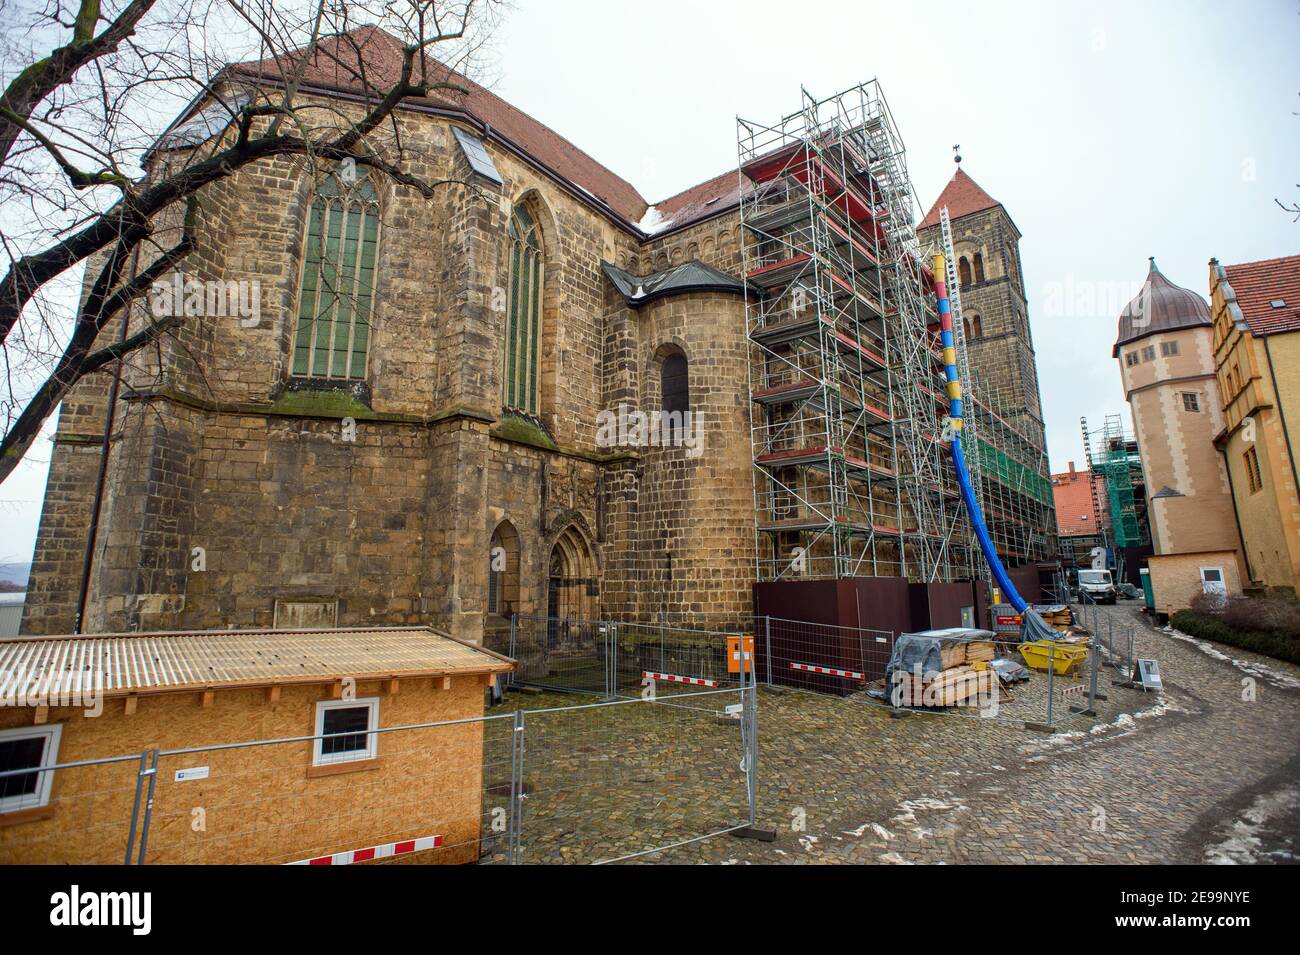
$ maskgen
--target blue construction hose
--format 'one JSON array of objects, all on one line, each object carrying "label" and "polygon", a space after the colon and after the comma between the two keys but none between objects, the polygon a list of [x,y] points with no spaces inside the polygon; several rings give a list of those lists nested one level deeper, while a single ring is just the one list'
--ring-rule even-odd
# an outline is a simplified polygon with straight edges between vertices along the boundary
[{"label": "blue construction hose", "polygon": [[1006,599],[1023,618],[1025,634],[1037,639],[1055,637],[1055,632],[1025,601],[1012,582],[993,544],[971,482],[960,438],[963,422],[962,386],[958,376],[951,310],[945,279],[945,257],[937,254],[932,260],[933,280],[939,315],[952,438],[950,444],[952,462],[963,500],[986,563]]}]

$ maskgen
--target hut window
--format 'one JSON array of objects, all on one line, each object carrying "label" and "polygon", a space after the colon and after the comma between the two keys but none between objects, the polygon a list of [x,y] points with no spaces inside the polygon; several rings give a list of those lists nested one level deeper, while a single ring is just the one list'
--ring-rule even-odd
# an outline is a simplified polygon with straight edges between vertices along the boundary
[{"label": "hut window", "polygon": [[323,765],[359,760],[372,759],[377,757],[378,697],[358,700],[326,701],[317,704],[316,721],[316,735],[313,765]]},{"label": "hut window", "polygon": [[328,175],[317,190],[308,215],[303,251],[302,274],[292,358],[292,375],[302,377],[345,380],[365,378],[374,290],[379,222],[379,206],[377,190],[364,173],[359,172],[355,183],[345,183],[335,174]]},{"label": "hut window", "polygon": [[[48,727],[34,728],[26,727],[0,731],[0,771],[35,770],[56,764],[62,725],[56,724]],[[33,772],[0,777],[0,813],[43,807],[48,804],[54,772]]]}]

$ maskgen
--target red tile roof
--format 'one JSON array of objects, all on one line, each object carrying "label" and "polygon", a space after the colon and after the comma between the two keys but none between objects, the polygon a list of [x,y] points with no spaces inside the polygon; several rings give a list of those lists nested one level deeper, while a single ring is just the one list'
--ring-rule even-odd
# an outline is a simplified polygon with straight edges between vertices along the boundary
[{"label": "red tile roof", "polygon": [[[424,101],[423,105],[463,109],[534,159],[597,198],[633,225],[641,219],[649,205],[635,187],[549,128],[482,87],[426,55],[427,81],[451,81],[468,92],[438,91]],[[385,90],[399,79],[404,47],[398,39],[377,27],[364,26],[344,34],[322,39],[303,75],[304,84],[344,92]],[[229,72],[251,78],[283,78],[298,61],[293,53],[281,57],[233,65]]]},{"label": "red tile roof", "polygon": [[654,205],[666,221],[665,228],[675,228],[693,221],[703,219],[738,203],[740,196],[739,176],[734,168]]},{"label": "red tile roof", "polygon": [[1100,533],[1100,523],[1091,485],[1092,472],[1088,470],[1079,471],[1075,470],[1051,475],[1058,533],[1063,536],[1080,536]]},{"label": "red tile roof", "polygon": [[[1236,295],[1237,301],[1252,334],[1262,336],[1300,330],[1300,254],[1250,263],[1223,266],[1228,282]],[[1275,299],[1286,303],[1282,307],[1274,308],[1271,304]]]},{"label": "red tile roof", "polygon": [[942,208],[947,205],[951,221],[967,215],[1001,205],[959,167],[918,228],[922,229],[938,225]]}]

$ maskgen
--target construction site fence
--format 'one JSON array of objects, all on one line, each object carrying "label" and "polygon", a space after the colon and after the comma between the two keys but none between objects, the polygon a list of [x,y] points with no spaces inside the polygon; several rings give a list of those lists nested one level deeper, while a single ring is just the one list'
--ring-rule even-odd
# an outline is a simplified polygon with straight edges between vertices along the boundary
[{"label": "construction site fence", "polygon": [[739,686],[741,674],[738,661],[728,661],[729,638],[738,641],[745,628],[723,630],[694,628],[665,623],[646,623],[517,615],[512,618],[507,643],[494,647],[517,661],[517,670],[510,675],[508,684],[562,692],[590,694],[609,699],[640,695],[650,683],[673,686],[684,692]]},{"label": "construction site fence", "polygon": [[[841,698],[850,703],[885,708],[896,716],[914,714],[991,720],[1049,732],[1095,715],[1103,657],[1093,637],[1077,645],[1053,644],[1021,645],[1018,633],[943,638],[941,667],[888,670],[898,636],[882,631],[760,617],[761,632],[757,639],[758,681],[778,691],[811,691]],[[989,664],[997,657],[1023,663],[1025,679],[1004,686]]]},{"label": "construction site fence", "polygon": [[[951,716],[989,718],[1039,729],[1053,729],[1094,712],[1100,666],[1112,656],[1094,634],[1081,646],[1043,646],[1026,654],[1016,633],[948,640],[951,667],[920,680],[905,677],[916,692],[900,704],[885,679],[898,635],[892,631],[813,622],[762,615],[737,628],[699,629],[664,623],[564,620],[560,618],[516,616],[508,643],[497,648],[519,661],[510,685],[546,691],[587,694],[610,700],[635,697],[667,686],[678,692],[703,692],[740,685],[748,679],[776,692],[803,691],[836,697],[857,704]],[[1003,688],[986,667],[994,656],[1025,662],[1028,679]],[[966,643],[976,648],[968,665],[961,647]],[[948,692],[953,681],[960,683],[955,693]]]},{"label": "construction site fence", "polygon": [[81,864],[294,864],[409,863],[448,864],[606,863],[628,860],[750,827],[755,821],[758,754],[756,689],[752,682],[725,689],[677,693],[668,685],[625,700],[540,708],[342,734],[366,739],[365,760],[321,763],[326,734],[164,749],[0,772],[0,791],[30,791],[35,819],[0,838],[0,863]]},{"label": "construction site fence", "polygon": [[1100,605],[1085,592],[1080,591],[1075,615],[1081,625],[1093,634],[1104,651],[1107,663],[1126,677],[1130,676],[1136,659],[1137,626],[1122,620],[1117,620],[1115,615],[1100,610]]}]

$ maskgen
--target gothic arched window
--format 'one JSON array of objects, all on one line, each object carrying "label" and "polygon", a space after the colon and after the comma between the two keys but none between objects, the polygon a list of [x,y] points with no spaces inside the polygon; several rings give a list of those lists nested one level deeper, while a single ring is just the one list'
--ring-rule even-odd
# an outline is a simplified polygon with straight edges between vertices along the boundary
[{"label": "gothic arched window", "polygon": [[972,277],[970,263],[966,257],[962,256],[959,260],[959,279],[961,287],[970,286]]},{"label": "gothic arched window", "polygon": [[510,246],[509,291],[503,376],[503,404],[532,414],[538,411],[538,367],[543,269],[543,258],[540,231],[536,221],[521,203],[514,207],[509,224]]},{"label": "gothic arched window", "polygon": [[345,176],[342,167],[326,177],[317,189],[308,214],[304,244],[299,298],[291,366],[293,376],[344,380],[365,378],[378,253],[379,203],[376,188],[362,169]]}]

